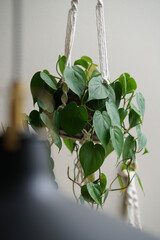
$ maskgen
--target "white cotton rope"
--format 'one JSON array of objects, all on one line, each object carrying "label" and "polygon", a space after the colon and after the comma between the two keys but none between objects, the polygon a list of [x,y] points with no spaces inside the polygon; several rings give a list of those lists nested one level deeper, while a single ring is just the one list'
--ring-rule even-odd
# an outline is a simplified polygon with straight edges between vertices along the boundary
[{"label": "white cotton rope", "polygon": [[99,53],[100,71],[103,79],[104,79],[109,83],[110,78],[108,66],[107,50],[106,39],[105,25],[104,12],[104,7],[103,0],[98,0],[98,2],[96,6],[96,11],[97,29],[98,43],[99,49]]},{"label": "white cotton rope", "polygon": [[72,0],[71,3],[71,7],[68,13],[68,17],[66,33],[65,46],[66,65],[70,65],[71,59],[71,53],[73,45],[75,33],[76,23],[78,8],[78,0]]},{"label": "white cotton rope", "polygon": [[139,208],[138,197],[136,187],[134,175],[135,174],[134,172],[130,172],[130,179],[133,179],[129,185],[126,191],[125,202],[126,207],[126,211],[128,223],[135,227],[142,229],[141,221],[140,216]]}]

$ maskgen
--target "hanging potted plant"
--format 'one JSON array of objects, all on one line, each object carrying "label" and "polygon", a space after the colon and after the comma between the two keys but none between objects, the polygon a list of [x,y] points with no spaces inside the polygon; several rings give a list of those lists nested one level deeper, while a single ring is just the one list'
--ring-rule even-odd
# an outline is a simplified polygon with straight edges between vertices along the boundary
[{"label": "hanging potted plant", "polygon": [[[127,73],[123,73],[115,80],[111,82],[109,76],[105,37],[103,1],[99,0],[96,8],[99,52],[100,64],[100,72],[90,57],[84,56],[77,60],[71,65],[70,60],[73,43],[78,1],[72,0],[68,18],[68,23],[66,35],[65,52],[65,56],[59,56],[56,66],[57,76],[54,76],[46,70],[36,72],[31,80],[31,90],[34,106],[37,105],[38,109],[31,111],[29,115],[25,117],[25,123],[29,124],[34,130],[43,129],[47,137],[49,144],[49,149],[54,143],[61,151],[62,145],[62,138],[71,153],[76,152],[76,159],[74,162],[74,168],[73,177],[70,176],[69,168],[67,169],[68,177],[73,183],[73,192],[77,201],[86,202],[93,206],[94,204],[102,207],[109,193],[116,190],[125,191],[130,184],[135,176],[136,176],[143,191],[143,188],[140,179],[136,172],[130,178],[130,172],[135,172],[136,161],[136,157],[140,152],[147,153],[146,144],[146,138],[141,131],[141,126],[143,122],[145,107],[145,101],[143,95],[136,91],[137,87],[136,81]],[[117,156],[117,165],[121,164],[121,171],[127,171],[128,182],[125,184],[119,172],[117,175],[111,183],[107,183],[107,176],[101,172],[101,168],[105,160],[114,151]],[[118,178],[120,185],[120,189],[114,189],[113,184]],[[52,157],[50,159],[52,169],[54,165]],[[75,191],[75,185],[79,187],[80,192]]]},{"label": "hanging potted plant", "polygon": [[[107,184],[107,176],[101,172],[101,167],[106,158],[108,158],[110,153],[115,151],[117,158],[117,164],[122,163],[121,171],[127,170],[128,176],[128,182],[125,186],[121,176],[118,172],[116,179],[118,179],[120,184],[119,190],[126,190],[132,180],[129,176],[130,171],[134,171],[134,167],[136,163],[136,155],[143,151],[143,154],[147,152],[146,145],[146,138],[141,131],[141,126],[143,122],[145,107],[145,101],[143,95],[136,91],[137,87],[136,81],[127,73],[123,74],[114,81],[108,84],[103,78],[91,58],[84,56],[74,62],[72,67],[66,65],[66,56],[59,57],[56,67],[58,76],[53,76],[46,70],[35,73],[31,81],[31,90],[34,106],[37,104],[38,110],[32,110],[27,119],[28,124],[32,126],[36,131],[40,128],[44,128],[50,145],[55,144],[61,151],[62,145],[62,139],[72,154],[75,150],[77,158],[74,164],[74,177],[71,179],[68,168],[68,177],[72,182],[80,187],[80,195],[78,198],[74,192],[77,201],[86,201],[91,204],[103,205],[109,192],[114,190],[111,184]],[[139,176],[135,173],[141,186],[142,187]],[[51,157],[51,165],[53,166],[53,160]],[[81,182],[79,179],[81,173]],[[95,173],[98,172],[98,177]],[[136,128],[136,135],[134,130]]]}]

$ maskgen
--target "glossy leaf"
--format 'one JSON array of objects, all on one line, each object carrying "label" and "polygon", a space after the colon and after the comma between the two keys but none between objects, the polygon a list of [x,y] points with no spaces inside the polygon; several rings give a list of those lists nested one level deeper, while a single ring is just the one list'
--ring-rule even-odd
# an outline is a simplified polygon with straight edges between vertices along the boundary
[{"label": "glossy leaf", "polygon": [[136,82],[133,78],[129,78],[128,80],[127,78],[127,94],[130,93],[134,92],[135,89],[136,91],[137,86]]},{"label": "glossy leaf", "polygon": [[40,117],[42,121],[46,126],[47,128],[52,129],[53,129],[53,124],[51,120],[45,112],[42,112],[40,115]]},{"label": "glossy leaf", "polygon": [[121,129],[116,126],[114,126],[114,127],[110,129],[110,133],[112,144],[115,150],[118,157],[119,159],[121,154],[122,153],[123,147],[123,135]]},{"label": "glossy leaf", "polygon": [[140,125],[138,125],[136,126],[138,141],[138,151],[139,151],[145,147],[147,143],[147,140],[145,136],[141,131]]},{"label": "glossy leaf", "polygon": [[81,59],[87,61],[87,62],[92,64],[93,62],[91,58],[87,56],[82,56]]},{"label": "glossy leaf", "polygon": [[106,102],[106,106],[107,112],[111,120],[112,126],[118,126],[119,128],[120,124],[120,119],[118,110],[116,106],[113,102]]},{"label": "glossy leaf", "polygon": [[109,116],[107,112],[105,111],[104,111],[101,113],[100,111],[96,111],[94,114],[93,119],[93,125],[96,133],[98,137],[104,146],[106,146],[108,143],[110,138],[110,134],[109,129],[110,129],[111,121]]},{"label": "glossy leaf", "polygon": [[61,55],[58,61],[59,68],[62,75],[63,75],[65,69],[66,63],[66,56],[62,56],[61,58]]},{"label": "glossy leaf", "polygon": [[97,77],[101,75],[101,74],[96,68],[92,73],[90,78],[92,79],[93,77]]},{"label": "glossy leaf", "polygon": [[127,115],[127,110],[123,108],[121,108],[117,111],[119,112],[120,120],[120,124],[121,126],[124,120]]},{"label": "glossy leaf", "polygon": [[88,90],[89,92],[89,96],[88,101],[98,99],[104,99],[108,97],[109,96],[109,92],[107,84],[103,83],[103,80],[101,76],[97,76],[99,77],[93,77],[89,82]]},{"label": "glossy leaf", "polygon": [[90,141],[85,143],[84,143],[80,149],[79,156],[82,167],[84,171],[85,177],[86,177],[98,170],[103,163],[105,156],[105,152],[103,147],[99,144],[94,144],[94,143]]},{"label": "glossy leaf", "polygon": [[144,117],[145,107],[145,100],[142,94],[143,93],[136,93],[136,98],[137,104],[141,113],[142,117]]},{"label": "glossy leaf", "polygon": [[[75,70],[75,67],[74,69],[68,66],[65,69],[64,73],[64,77],[65,81],[70,89],[81,98],[83,94],[86,87],[86,80],[84,79],[82,73],[81,75],[79,70],[79,72]],[[81,71],[83,71],[82,68]]]},{"label": "glossy leaf", "polygon": [[34,105],[37,101],[38,97],[43,90],[44,88],[44,82],[41,78],[40,76],[40,72],[36,72],[38,73],[35,73],[31,80],[30,87],[33,99]]},{"label": "glossy leaf", "polygon": [[131,109],[133,109],[140,117],[141,115],[141,113],[133,103],[130,103],[130,105]]},{"label": "glossy leaf", "polygon": [[53,104],[53,95],[52,95],[44,89],[43,92],[40,93],[37,99],[38,106],[45,111],[50,112],[48,113],[52,113],[54,109]]},{"label": "glossy leaf", "polygon": [[91,182],[87,184],[87,189],[91,197],[95,202],[101,206],[102,206],[102,197],[101,199],[102,194],[100,185],[92,183],[93,182]]},{"label": "glossy leaf", "polygon": [[132,152],[135,152],[136,143],[134,139],[134,136],[133,138],[130,134],[126,139],[124,143],[123,154],[123,162],[125,163],[128,159],[132,159]]},{"label": "glossy leaf", "polygon": [[122,93],[122,86],[120,82],[116,82],[114,85],[114,89],[116,97],[116,103],[117,109],[119,107],[121,99]]},{"label": "glossy leaf", "polygon": [[132,79],[128,73],[125,73],[121,75],[119,79],[120,82],[122,86],[122,94],[125,95],[131,93],[135,90],[136,90],[137,86],[136,82],[133,78]]},{"label": "glossy leaf", "polygon": [[112,144],[112,143],[111,139],[105,148],[105,159],[112,151],[113,153],[114,148]]},{"label": "glossy leaf", "polygon": [[132,108],[129,113],[129,128],[132,128],[139,124],[140,124],[141,120],[140,122],[140,118],[139,114],[137,114]]},{"label": "glossy leaf", "polygon": [[60,151],[62,147],[62,142],[60,137],[56,130],[53,128],[54,129],[50,129],[50,133],[52,138],[53,143],[59,148]]},{"label": "glossy leaf", "polygon": [[54,90],[57,90],[57,88],[51,77],[49,75],[42,71],[41,73],[40,71],[40,76],[43,81],[50,87]]},{"label": "glossy leaf", "polygon": [[88,68],[88,64],[86,60],[82,59],[79,59],[75,61],[74,64],[75,65],[79,65],[85,68],[86,70]]},{"label": "glossy leaf", "polygon": [[71,139],[67,139],[63,138],[63,141],[66,146],[70,151],[72,154],[75,146],[75,140]]},{"label": "glossy leaf", "polygon": [[81,188],[81,194],[85,201],[86,200],[88,202],[92,202],[93,204],[94,201],[90,195],[87,188],[87,183],[85,186],[84,184]]},{"label": "glossy leaf", "polygon": [[107,183],[107,179],[104,173],[101,173],[100,176],[100,184],[102,192],[103,194],[106,188]]},{"label": "glossy leaf", "polygon": [[38,128],[42,127],[42,125],[39,112],[37,110],[33,110],[29,115],[29,119],[30,123],[33,128],[36,127],[37,128],[38,126]]},{"label": "glossy leaf", "polygon": [[109,188],[108,187],[104,193],[104,195],[103,204],[104,204],[108,196],[109,192]]},{"label": "glossy leaf", "polygon": [[60,124],[63,130],[67,133],[72,136],[77,135],[75,134],[80,133],[85,126],[87,122],[88,118],[88,114],[86,108],[83,106],[76,106],[78,105],[74,102],[70,102],[72,103],[67,104],[64,108],[60,113]]}]

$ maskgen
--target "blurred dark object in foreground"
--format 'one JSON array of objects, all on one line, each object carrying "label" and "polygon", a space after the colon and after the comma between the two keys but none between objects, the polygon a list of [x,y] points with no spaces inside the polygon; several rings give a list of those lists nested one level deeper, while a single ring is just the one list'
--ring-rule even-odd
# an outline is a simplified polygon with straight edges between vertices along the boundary
[{"label": "blurred dark object in foreground", "polygon": [[150,240],[154,238],[106,215],[106,216],[94,211],[85,208],[73,202],[62,196],[55,190],[54,182],[49,170],[48,155],[48,151],[45,142],[38,139],[34,136],[28,135],[19,135],[19,140],[17,146],[10,151],[6,148],[4,135],[0,139],[0,191],[0,240],[83,240],[89,240],[106,239],[110,240],[133,239]]}]

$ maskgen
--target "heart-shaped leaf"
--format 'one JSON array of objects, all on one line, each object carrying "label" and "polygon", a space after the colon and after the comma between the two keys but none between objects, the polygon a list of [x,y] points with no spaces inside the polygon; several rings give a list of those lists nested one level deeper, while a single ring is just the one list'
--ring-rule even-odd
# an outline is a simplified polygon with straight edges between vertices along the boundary
[{"label": "heart-shaped leaf", "polygon": [[101,206],[102,206],[102,197],[101,197],[102,195],[101,186],[97,184],[95,184],[91,182],[87,184],[87,189],[89,193],[89,194],[94,201]]},{"label": "heart-shaped leaf", "polygon": [[118,126],[119,128],[120,124],[120,119],[118,109],[116,105],[112,102],[106,102],[106,106],[107,112],[111,120],[112,126]]},{"label": "heart-shaped leaf", "polygon": [[[80,70],[78,69],[81,69],[76,66],[72,68],[68,66],[67,66],[64,71],[64,77],[65,81],[70,89],[81,98],[83,94],[86,87],[86,78],[84,78],[85,74],[84,73],[82,69]],[[83,72],[83,74],[81,73]]]},{"label": "heart-shaped leaf", "polygon": [[108,143],[110,138],[110,134],[109,129],[110,129],[111,121],[109,116],[107,112],[105,111],[104,111],[101,113],[100,111],[96,111],[94,114],[93,119],[93,125],[95,129],[95,131],[98,137],[104,146],[106,146]]},{"label": "heart-shaped leaf", "polygon": [[119,82],[121,83],[122,87],[122,94],[125,95],[131,93],[135,90],[136,90],[137,86],[137,85],[134,79],[130,77],[131,76],[127,73],[122,74],[119,78]]},{"label": "heart-shaped leaf", "polygon": [[51,88],[54,90],[57,90],[57,88],[55,84],[55,83],[50,76],[43,71],[41,73],[40,71],[40,76],[43,81]]},{"label": "heart-shaped leaf", "polygon": [[107,179],[104,173],[101,173],[100,176],[100,184],[102,191],[103,194],[105,190],[106,190],[107,180]]},{"label": "heart-shaped leaf", "polygon": [[64,108],[60,113],[60,124],[63,130],[67,133],[72,136],[77,135],[75,134],[80,133],[85,126],[88,119],[88,114],[86,108],[83,106],[76,106],[78,105],[74,102],[70,102],[72,103],[67,104]]},{"label": "heart-shaped leaf", "polygon": [[141,113],[142,117],[144,117],[145,107],[145,100],[142,94],[143,93],[136,93],[136,98],[137,104]]},{"label": "heart-shaped leaf", "polygon": [[86,60],[82,59],[79,59],[75,61],[74,64],[75,65],[79,65],[85,68],[86,70],[88,68],[88,64]]},{"label": "heart-shaped leaf", "polygon": [[104,99],[108,97],[109,96],[109,92],[108,87],[106,83],[103,83],[103,80],[101,76],[97,76],[99,77],[93,77],[89,82],[88,90],[89,92],[89,96],[88,101],[97,99]]},{"label": "heart-shaped leaf", "polygon": [[140,124],[136,126],[138,141],[138,151],[139,151],[146,146],[147,142],[147,140],[145,136],[141,131]]},{"label": "heart-shaped leaf", "polygon": [[120,120],[120,121],[121,126],[124,120],[127,115],[127,110],[123,108],[121,108],[117,111],[119,112]]},{"label": "heart-shaped leaf", "polygon": [[112,143],[118,157],[119,159],[121,154],[122,153],[123,147],[123,135],[121,129],[116,126],[114,126],[114,127],[110,129],[110,134]]},{"label": "heart-shaped leaf", "polygon": [[128,159],[132,159],[132,153],[136,152],[135,151],[136,145],[136,141],[135,143],[134,136],[133,138],[130,134],[126,139],[124,144],[123,153],[123,162],[125,163]]},{"label": "heart-shaped leaf", "polygon": [[89,141],[89,142],[84,143],[80,149],[79,155],[81,164],[84,171],[85,177],[86,177],[98,170],[103,163],[105,157],[105,153],[104,148],[99,144],[95,144],[94,146],[93,142]]},{"label": "heart-shaped leaf", "polygon": [[132,108],[129,113],[129,128],[132,128],[141,123],[140,115],[134,110]]}]

